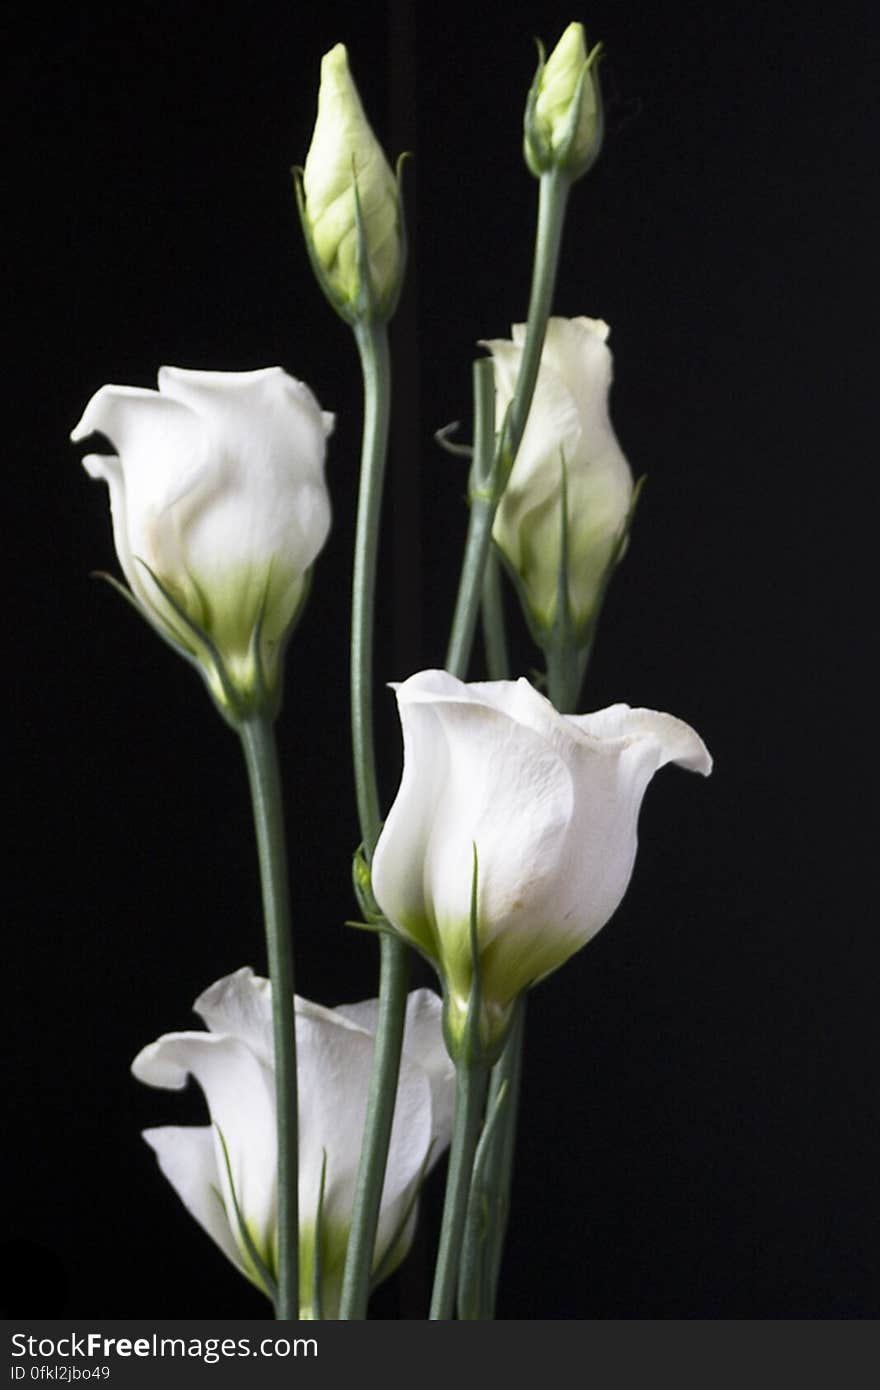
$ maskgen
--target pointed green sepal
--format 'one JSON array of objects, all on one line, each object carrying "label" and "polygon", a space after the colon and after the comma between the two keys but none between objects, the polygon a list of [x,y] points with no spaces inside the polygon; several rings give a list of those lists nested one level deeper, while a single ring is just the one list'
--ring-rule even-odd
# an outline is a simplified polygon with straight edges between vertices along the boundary
[{"label": "pointed green sepal", "polygon": [[318,1199],[315,1222],[312,1279],[312,1314],[314,1319],[323,1320],[323,1246],[324,1224],[324,1204],[327,1162],[327,1150],[323,1147]]},{"label": "pointed green sepal", "polygon": [[247,1270],[248,1276],[257,1287],[261,1287],[273,1303],[277,1302],[278,1290],[276,1281],[266,1264],[256,1245],[244,1219],[236,1193],[226,1139],[220,1127],[215,1122],[214,1127],[219,1137],[235,1215],[235,1225],[232,1230],[237,1233],[247,1257],[253,1266],[253,1270]]}]

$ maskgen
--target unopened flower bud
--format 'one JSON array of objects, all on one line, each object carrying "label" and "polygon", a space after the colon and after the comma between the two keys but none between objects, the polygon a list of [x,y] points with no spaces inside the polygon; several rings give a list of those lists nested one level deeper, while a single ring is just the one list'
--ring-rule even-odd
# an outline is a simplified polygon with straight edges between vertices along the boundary
[{"label": "unopened flower bud", "polygon": [[369,316],[390,317],[396,305],[404,269],[404,250],[398,180],[370,126],[349,69],[346,47],[339,43],[322,58],[317,117],[310,148],[297,185],[303,226],[312,262],[322,288],[339,313],[350,322]]},{"label": "unopened flower bud", "polygon": [[568,26],[548,59],[541,60],[529,94],[524,121],[524,155],[529,168],[536,177],[554,168],[565,170],[573,180],[581,177],[594,163],[601,147],[603,132],[603,116],[597,70],[600,44],[587,53],[583,25],[573,22]]}]

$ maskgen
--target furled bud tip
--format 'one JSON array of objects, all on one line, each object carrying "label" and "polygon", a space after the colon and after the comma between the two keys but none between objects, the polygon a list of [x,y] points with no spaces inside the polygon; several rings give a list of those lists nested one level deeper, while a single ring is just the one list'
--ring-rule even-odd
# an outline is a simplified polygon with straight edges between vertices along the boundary
[{"label": "furled bud tip", "polygon": [[564,170],[574,180],[585,174],[598,157],[603,137],[603,117],[597,69],[601,46],[597,44],[588,54],[583,25],[573,22],[568,26],[548,59],[541,59],[528,98],[524,123],[524,154],[527,165],[536,177],[554,168]]},{"label": "furled bud tip", "polygon": [[370,126],[349,69],[346,47],[339,43],[322,58],[317,118],[303,173],[295,172],[302,223],[313,267],[324,292],[341,315],[349,322],[371,316],[387,319],[393,313],[401,285],[405,260],[399,184]]}]

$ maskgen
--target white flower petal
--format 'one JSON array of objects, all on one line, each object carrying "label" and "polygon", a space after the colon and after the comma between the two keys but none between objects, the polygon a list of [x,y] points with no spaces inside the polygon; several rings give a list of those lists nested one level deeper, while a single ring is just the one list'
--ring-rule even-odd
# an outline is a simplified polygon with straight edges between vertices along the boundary
[{"label": "white flower petal", "polygon": [[671,715],[645,708],[631,708],[624,704],[618,704],[596,712],[567,718],[577,729],[593,738],[603,740],[624,739],[630,742],[644,740],[657,748],[657,768],[673,762],[686,769],[709,775],[714,763],[703,741],[692,727],[683,721]]},{"label": "white flower petal", "polygon": [[246,1272],[236,1243],[233,1238],[222,1194],[223,1183],[217,1168],[214,1134],[210,1127],[169,1127],[151,1128],[143,1132],[143,1137],[155,1153],[161,1170],[183,1202],[186,1208],[234,1265],[242,1272]]},{"label": "white flower petal", "polygon": [[[91,475],[103,477],[110,485],[115,539],[120,560],[131,588],[149,608],[157,605],[156,591],[137,560],[143,561],[163,579],[171,580],[185,568],[178,527],[173,520],[173,511],[205,485],[209,442],[197,416],[183,404],[162,398],[157,392],[118,386],[105,386],[95,393],[71,436],[75,442],[99,431],[116,447],[118,467],[91,454],[86,466]],[[167,620],[165,605],[161,605],[163,622]]]},{"label": "white flower petal", "polygon": [[712,762],[700,737],[679,719],[653,711],[619,706],[587,716],[563,716],[525,681],[465,684],[442,672],[426,671],[403,683],[396,691],[404,735],[404,768],[400,789],[382,831],[373,860],[373,890],[388,919],[435,960],[446,988],[447,1006],[460,1019],[470,993],[471,965],[469,934],[472,845],[478,852],[478,941],[490,1029],[503,1026],[507,1005],[519,992],[554,969],[598,931],[617,908],[630,879],[636,851],[638,815],[645,790],[653,774],[668,761],[707,774]]},{"label": "white flower petal", "polygon": [[244,1043],[265,1066],[271,1068],[274,1064],[274,1054],[271,986],[269,980],[255,975],[251,967],[245,967],[220,979],[199,995],[193,1006],[194,1011],[201,1017],[210,1031],[217,1034],[228,1034]]},{"label": "white flower petal", "polygon": [[[273,1074],[244,1043],[233,1037],[210,1033],[187,1032],[167,1034],[141,1051],[131,1066],[136,1079],[161,1088],[180,1089],[185,1083],[187,1073],[193,1076],[205,1094],[213,1124],[219,1129],[226,1144],[238,1204],[253,1228],[252,1235],[260,1251],[271,1252],[275,1241],[277,1216],[276,1150],[276,1116]],[[215,1143],[224,1199],[230,1200],[221,1143],[218,1136]]]},{"label": "white flower petal", "polygon": [[[409,1061],[425,1069],[431,1086],[435,1147],[431,1157],[431,1167],[450,1140],[454,1103],[455,1069],[444,1043],[442,1033],[442,1001],[433,990],[422,988],[410,992],[407,1001],[403,1053]],[[335,1012],[358,1025],[371,1035],[375,1035],[378,1022],[378,999],[337,1006]]]},{"label": "white flower petal", "polygon": [[[214,695],[223,703],[224,691],[202,632],[219,652],[231,686],[251,698],[263,678],[268,698],[277,690],[282,643],[301,605],[308,571],[326,539],[330,524],[330,505],[324,477],[325,447],[334,418],[321,410],[310,389],[276,367],[245,373],[201,372],[163,366],[159,374],[159,392],[108,385],[94,395],[72,436],[79,440],[98,430],[116,447],[117,462],[90,454],[85,467],[110,485],[116,547],[128,584],[161,629],[201,660]],[[259,623],[262,673],[258,672],[252,641]],[[174,601],[169,604],[148,573],[152,571]]]},{"label": "white flower petal", "polygon": [[330,526],[330,510],[324,483],[325,423],[320,407],[308,387],[275,368],[246,373],[210,373],[163,367],[158,374],[162,398],[176,400],[196,411],[209,433],[216,458],[223,460],[210,506],[189,517],[187,551],[190,568],[207,581],[221,579],[224,573],[247,565],[264,581],[267,566],[273,561],[301,577],[323,545]]},{"label": "white flower petal", "polygon": [[[612,376],[612,357],[607,345],[608,325],[599,319],[554,317],[549,320],[531,409],[516,460],[494,521],[492,536],[518,577],[532,623],[544,632],[552,629],[557,607],[562,521],[562,461],[564,457],[567,489],[569,601],[576,632],[587,632],[630,512],[633,484],[631,470],[614,433],[607,405]],[[484,344],[492,350],[496,379],[496,421],[500,423],[512,395],[525,341],[525,325],[513,325],[511,340],[495,340]]]},{"label": "white flower petal", "polygon": [[[193,1075],[205,1091],[213,1119],[226,1137],[236,1193],[250,1234],[271,1269],[276,1259],[275,1135],[274,1074],[266,1058],[271,1056],[269,984],[246,967],[215,983],[199,997],[195,1006],[215,1032],[168,1034],[140,1052],[131,1069],[141,1081],[177,1090]],[[302,1265],[308,1285],[323,1164],[326,1160],[322,1250],[325,1316],[336,1317],[359,1161],[374,1045],[377,1000],[332,1010],[298,997],[296,1003],[299,1088],[299,1187]],[[409,996],[397,1102],[378,1229],[374,1269],[381,1265],[393,1244],[396,1258],[401,1258],[411,1240],[418,1184],[429,1160],[432,1165],[450,1141],[455,1071],[442,1049],[439,999],[430,990],[416,990]],[[249,1278],[249,1259],[238,1247],[238,1230],[229,1231],[234,1212],[221,1145],[209,1129],[183,1130],[170,1128],[146,1133],[165,1171],[189,1209]]]},{"label": "white flower petal", "polygon": [[404,773],[399,792],[379,840],[373,862],[373,888],[380,906],[393,923],[418,940],[419,923],[433,945],[433,957],[441,960],[455,990],[468,992],[471,978],[469,929],[474,844],[478,855],[479,943],[484,951],[495,935],[505,933],[524,910],[529,914],[553,894],[565,832],[573,811],[573,788],[569,770],[548,741],[501,710],[486,703],[481,690],[470,698],[469,687],[458,681],[458,696],[445,695],[427,705],[423,684],[405,682],[397,692],[404,737]]},{"label": "white flower petal", "polygon": [[[297,1036],[299,1069],[300,1157],[300,1191],[301,1221],[313,1224],[317,1207],[323,1155],[327,1154],[324,1219],[331,1229],[349,1229],[360,1155],[374,1044],[373,1036],[334,1010],[315,1014],[297,1014]],[[396,1234],[426,1158],[432,1138],[431,1086],[426,1070],[403,1056],[377,1238],[377,1265],[387,1244]]]}]

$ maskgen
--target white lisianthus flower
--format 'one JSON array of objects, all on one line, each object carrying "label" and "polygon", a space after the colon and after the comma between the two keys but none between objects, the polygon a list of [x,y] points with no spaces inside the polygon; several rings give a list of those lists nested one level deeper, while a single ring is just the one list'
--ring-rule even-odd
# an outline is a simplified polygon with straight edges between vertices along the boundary
[{"label": "white lisianthus flower", "polygon": [[597,71],[600,46],[596,45],[588,54],[583,24],[572,22],[567,27],[547,60],[540,63],[528,99],[524,123],[524,155],[529,169],[537,177],[553,168],[562,168],[574,179],[581,177],[594,163],[600,150],[605,129]]},{"label": "white lisianthus flower", "polygon": [[[633,476],[613,430],[608,411],[608,395],[612,377],[612,357],[607,345],[608,324],[585,317],[570,319],[554,317],[549,320],[535,392],[521,444],[495,518],[493,535],[517,583],[528,616],[538,638],[551,632],[557,615],[562,529],[562,471],[564,459],[567,499],[568,587],[569,611],[576,635],[588,634],[610,567],[618,557],[633,497]],[[496,419],[499,429],[513,396],[525,341],[525,324],[512,326],[512,338],[484,342],[493,354],[496,388]]]},{"label": "white lisianthus flower", "polygon": [[[277,1269],[277,1155],[271,984],[245,967],[211,985],[193,1005],[210,1030],[166,1034],[142,1050],[131,1065],[135,1078],[150,1085],[179,1091],[194,1076],[205,1094],[213,1124],[202,1127],[162,1127],[143,1132],[164,1173],[192,1215],[240,1271],[268,1294],[249,1242],[273,1280]],[[323,1167],[325,1183],[320,1223],[323,1317],[337,1318],[371,1067],[377,1011],[377,1000],[332,1009],[296,997],[299,1108],[300,1316],[312,1317],[316,1229]],[[422,988],[409,994],[399,1085],[374,1256],[373,1278],[385,1278],[407,1253],[414,1229],[421,1180],[449,1143],[454,1099],[454,1072],[442,1042],[439,998]],[[239,1212],[249,1240],[242,1235]]]},{"label": "white lisianthus flower", "polygon": [[115,454],[89,454],[82,460],[88,473],[108,483],[116,550],[133,597],[146,618],[184,655],[198,663],[220,708],[238,717],[258,707],[278,707],[284,644],[304,600],[310,569],[328,534],[331,510],[324,474],[326,438],[333,428],[333,416],[322,412],[311,390],[278,367],[242,373],[194,371],[162,366],[157,391],[106,384],[91,399],[71,437],[78,442],[99,431],[115,447]]},{"label": "white lisianthus flower", "polygon": [[[345,46],[337,43],[322,59],[316,123],[302,174],[297,183],[303,225],[313,262],[321,283],[339,312],[351,321],[370,305],[384,318],[394,310],[403,274],[404,252],[398,181],[367,119],[351,73]],[[359,234],[356,202],[360,204],[369,286],[362,285],[359,258]]]},{"label": "white lisianthus flower", "polygon": [[692,728],[670,715],[619,704],[589,715],[563,716],[525,680],[466,684],[440,670],[414,675],[396,689],[405,747],[402,782],[378,842],[372,863],[372,888],[379,906],[396,930],[434,963],[443,982],[446,1038],[453,1054],[462,1037],[474,977],[470,935],[474,848],[477,862],[476,934],[483,996],[482,1037],[490,1052],[502,1042],[512,1004],[522,990],[551,973],[596,934],[618,907],[631,877],[637,845],[637,821],[642,798],[654,772],[671,761],[707,776],[713,764],[704,744]]}]

